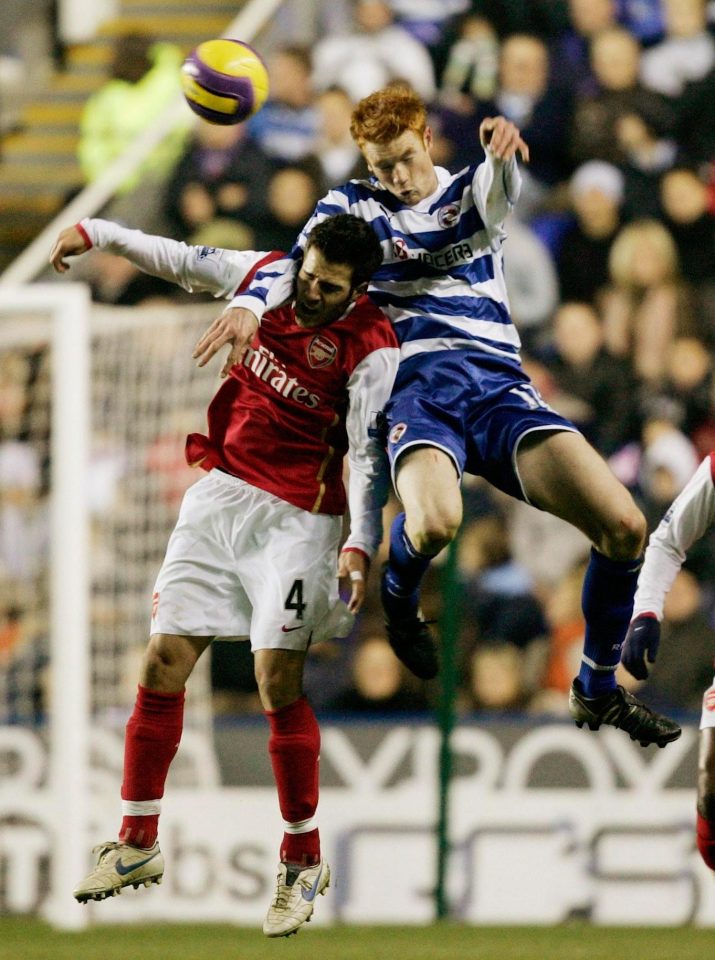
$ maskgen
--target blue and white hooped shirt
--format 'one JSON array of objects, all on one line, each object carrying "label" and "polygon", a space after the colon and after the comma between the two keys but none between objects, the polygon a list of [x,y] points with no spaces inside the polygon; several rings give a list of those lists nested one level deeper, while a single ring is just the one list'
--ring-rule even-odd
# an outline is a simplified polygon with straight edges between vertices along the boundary
[{"label": "blue and white hooped shirt", "polygon": [[503,164],[487,154],[486,160],[454,175],[437,166],[438,187],[432,195],[409,207],[374,180],[354,180],[329,192],[319,203],[290,254],[258,271],[248,290],[229,304],[247,308],[260,316],[289,297],[308,234],[316,223],[337,213],[350,213],[369,222],[381,241],[384,259],[369,285],[370,296],[392,320],[401,348],[401,362],[422,353],[446,350],[469,350],[519,363],[520,338],[510,316],[502,262],[503,222],[519,195],[521,179],[515,159]]}]

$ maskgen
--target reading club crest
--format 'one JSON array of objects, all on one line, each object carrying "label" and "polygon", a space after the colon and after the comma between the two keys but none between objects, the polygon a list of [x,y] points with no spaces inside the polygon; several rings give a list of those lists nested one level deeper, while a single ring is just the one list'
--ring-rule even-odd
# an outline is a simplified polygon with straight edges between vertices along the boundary
[{"label": "reading club crest", "polygon": [[454,226],[458,221],[460,213],[460,209],[458,205],[454,203],[450,203],[443,207],[438,211],[437,218],[439,225],[443,228],[448,228]]},{"label": "reading club crest", "polygon": [[321,368],[330,365],[335,359],[337,355],[337,346],[323,334],[316,334],[311,341],[307,349],[307,355],[309,363],[312,368]]}]

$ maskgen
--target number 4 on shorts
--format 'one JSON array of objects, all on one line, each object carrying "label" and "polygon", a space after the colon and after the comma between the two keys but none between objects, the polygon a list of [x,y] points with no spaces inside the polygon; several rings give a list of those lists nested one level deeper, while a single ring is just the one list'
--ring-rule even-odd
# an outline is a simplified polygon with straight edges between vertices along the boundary
[{"label": "number 4 on shorts", "polygon": [[303,579],[296,579],[293,583],[284,604],[285,610],[293,610],[297,619],[302,620],[306,604],[303,600]]}]

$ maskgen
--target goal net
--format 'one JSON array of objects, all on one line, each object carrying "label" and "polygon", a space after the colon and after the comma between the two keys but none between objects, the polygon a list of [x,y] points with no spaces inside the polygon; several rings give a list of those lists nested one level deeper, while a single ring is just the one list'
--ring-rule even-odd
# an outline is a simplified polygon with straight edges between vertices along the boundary
[{"label": "goal net", "polygon": [[[0,687],[0,726],[34,734],[49,746],[38,786],[48,786],[49,810],[62,817],[62,830],[53,838],[51,871],[62,871],[61,888],[70,889],[86,867],[88,799],[82,791],[120,790],[122,731],[135,696],[140,659],[148,637],[153,584],[185,489],[199,477],[185,463],[183,450],[186,433],[205,430],[207,404],[218,386],[217,367],[198,369],[191,357],[193,344],[217,311],[215,303],[117,308],[91,305],[86,287],[78,284],[46,284],[15,289],[0,287]],[[189,685],[184,760],[171,775],[185,785],[207,786],[216,778],[210,745],[210,687],[207,663],[201,662]],[[71,914],[49,904],[50,919],[72,926]],[[209,749],[191,749],[192,731]]]}]

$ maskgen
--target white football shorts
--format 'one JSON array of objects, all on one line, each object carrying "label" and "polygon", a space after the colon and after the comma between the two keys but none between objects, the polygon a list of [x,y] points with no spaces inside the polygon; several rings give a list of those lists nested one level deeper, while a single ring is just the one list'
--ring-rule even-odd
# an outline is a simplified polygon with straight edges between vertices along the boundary
[{"label": "white football shorts", "polygon": [[250,639],[252,649],[305,650],[311,642],[321,639],[321,621],[326,622],[338,604],[337,554],[342,528],[342,517],[309,513],[235,477],[214,469],[187,490],[154,589],[150,633],[238,639]]},{"label": "white football shorts", "polygon": [[711,728],[715,728],[715,677],[713,683],[705,692],[703,698],[702,711],[701,716],[700,729]]}]

